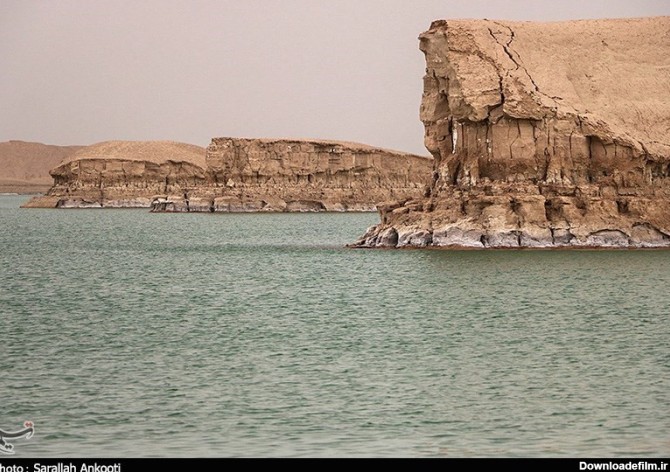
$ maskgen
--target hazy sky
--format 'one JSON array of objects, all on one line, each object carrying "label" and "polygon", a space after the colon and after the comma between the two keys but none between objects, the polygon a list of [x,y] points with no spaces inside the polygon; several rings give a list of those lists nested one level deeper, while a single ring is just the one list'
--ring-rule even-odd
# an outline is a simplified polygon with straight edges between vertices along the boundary
[{"label": "hazy sky", "polygon": [[424,154],[423,128],[418,118],[424,62],[416,37],[436,18],[472,18],[542,20],[670,15],[670,0],[565,0],[537,1],[447,0],[316,0],[121,1],[85,0],[60,1],[0,0],[0,141],[17,139],[55,144],[86,144],[113,139],[141,140],[169,139],[207,146],[213,136],[268,137],[304,137],[348,140]]}]

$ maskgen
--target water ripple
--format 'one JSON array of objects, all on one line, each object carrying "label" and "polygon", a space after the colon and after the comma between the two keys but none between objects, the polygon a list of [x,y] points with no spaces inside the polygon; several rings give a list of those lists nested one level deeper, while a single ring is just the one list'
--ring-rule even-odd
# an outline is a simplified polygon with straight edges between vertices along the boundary
[{"label": "water ripple", "polygon": [[342,248],[378,218],[369,214],[234,215],[159,215],[130,210],[78,211],[19,210],[20,197],[1,197],[0,294],[4,349],[0,362],[3,429],[33,419],[38,431],[32,440],[14,444],[22,456],[251,456],[320,457],[335,456],[452,457],[475,456],[667,456],[670,452],[670,342],[670,251],[555,251],[350,251]]}]

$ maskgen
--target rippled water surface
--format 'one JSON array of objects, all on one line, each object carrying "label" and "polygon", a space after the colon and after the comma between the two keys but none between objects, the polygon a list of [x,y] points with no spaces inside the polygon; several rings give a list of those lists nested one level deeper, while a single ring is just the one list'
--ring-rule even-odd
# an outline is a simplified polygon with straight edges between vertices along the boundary
[{"label": "rippled water surface", "polygon": [[143,210],[19,210],[25,196],[0,198],[0,314],[2,318],[2,347],[0,357],[0,429],[17,430],[27,418],[36,424],[34,438],[13,440],[18,456],[190,456],[432,456],[668,456],[670,449],[670,251],[503,251],[355,250],[343,248],[379,218],[374,214],[151,214]]}]

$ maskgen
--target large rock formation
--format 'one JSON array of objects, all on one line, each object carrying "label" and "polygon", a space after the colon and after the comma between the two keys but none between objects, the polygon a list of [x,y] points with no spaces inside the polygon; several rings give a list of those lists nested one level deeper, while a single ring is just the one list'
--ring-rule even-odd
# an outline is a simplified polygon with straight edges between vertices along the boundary
[{"label": "large rock formation", "polygon": [[205,149],[195,145],[166,141],[143,142],[109,141],[86,147],[64,159],[58,166],[50,171],[55,183],[46,196],[34,198],[24,206],[32,207],[89,208],[102,207],[149,207],[157,194],[168,193],[181,193],[184,189],[205,184]]},{"label": "large rock formation", "polygon": [[0,192],[19,193],[43,193],[51,187],[53,180],[49,174],[49,170],[56,166],[66,157],[81,149],[83,146],[59,146],[13,140],[0,143]]},{"label": "large rock formation", "polygon": [[623,247],[670,246],[670,17],[542,23],[482,21],[436,21],[420,38],[420,49],[425,53],[427,65],[421,110],[426,146],[435,158],[429,197],[391,204],[380,208],[382,223],[368,231],[356,244],[363,247],[442,246],[495,247],[612,246]]},{"label": "large rock formation", "polygon": [[213,211],[374,211],[378,203],[399,198],[415,198],[423,195],[429,182],[432,159],[373,147],[361,144],[332,141],[267,139],[214,138],[207,149],[207,167],[211,185],[206,198],[210,201]]},{"label": "large rock formation", "polygon": [[25,206],[38,207],[151,207],[155,211],[373,211],[379,202],[420,197],[427,191],[433,159],[352,143],[306,140],[214,138],[207,150],[196,146],[170,142],[107,142],[88,147],[69,157],[51,172],[55,184],[45,197],[34,199]]}]

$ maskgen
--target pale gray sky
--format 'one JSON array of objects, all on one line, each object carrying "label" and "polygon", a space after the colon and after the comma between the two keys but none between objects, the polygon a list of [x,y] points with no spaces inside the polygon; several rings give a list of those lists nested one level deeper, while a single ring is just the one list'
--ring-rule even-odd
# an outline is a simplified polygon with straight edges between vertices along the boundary
[{"label": "pale gray sky", "polygon": [[0,0],[0,141],[17,139],[55,144],[88,144],[109,139],[140,140],[169,139],[207,146],[213,136],[322,138],[347,140],[424,154],[423,128],[418,118],[424,62],[416,37],[436,18],[477,18],[551,21],[568,19],[670,15],[670,0],[582,0],[518,1],[466,0],[252,0],[184,1],[156,0],[138,1],[66,0],[60,1]]}]

